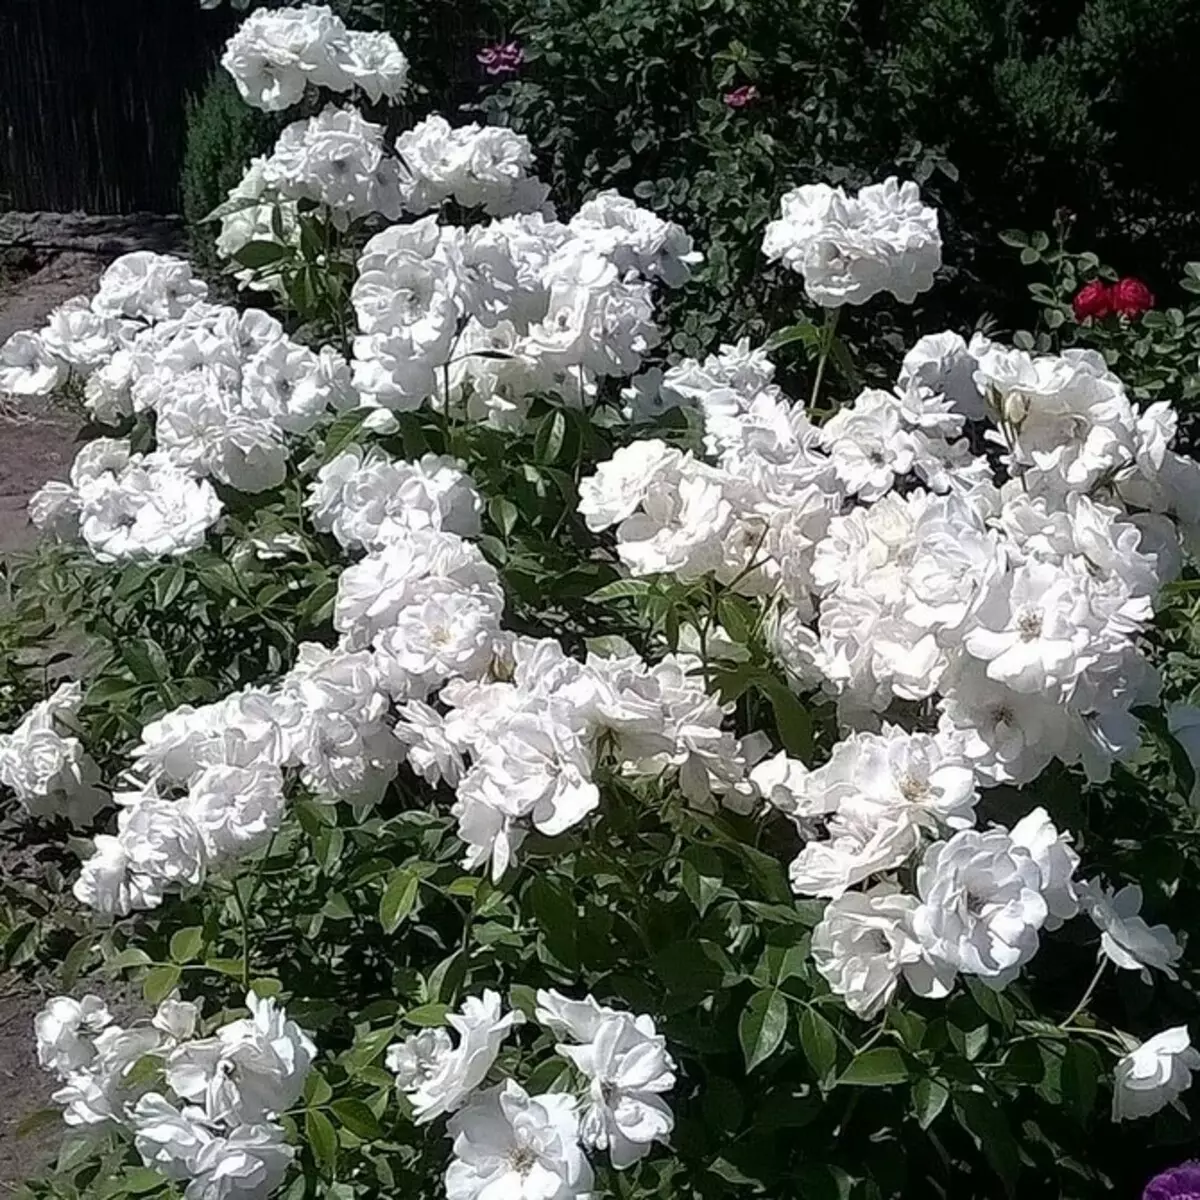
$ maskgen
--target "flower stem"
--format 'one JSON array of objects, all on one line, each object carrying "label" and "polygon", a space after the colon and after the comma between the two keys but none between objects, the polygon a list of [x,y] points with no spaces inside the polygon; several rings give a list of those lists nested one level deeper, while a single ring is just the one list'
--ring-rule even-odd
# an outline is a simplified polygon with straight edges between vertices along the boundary
[{"label": "flower stem", "polygon": [[251,966],[251,946],[247,908],[236,881],[232,890],[235,903],[240,917],[242,949],[242,985],[244,990],[248,991],[250,986]]},{"label": "flower stem", "polygon": [[821,339],[821,346],[809,404],[810,413],[815,412],[821,389],[827,364],[836,334],[841,308],[825,309],[825,316]]},{"label": "flower stem", "polygon": [[1099,965],[1079,1002],[1067,1017],[1059,1024],[1059,1028],[1064,1029],[1072,1024],[1075,1018],[1084,1010],[1091,999],[1106,969],[1109,960],[1105,957],[1101,959]]}]

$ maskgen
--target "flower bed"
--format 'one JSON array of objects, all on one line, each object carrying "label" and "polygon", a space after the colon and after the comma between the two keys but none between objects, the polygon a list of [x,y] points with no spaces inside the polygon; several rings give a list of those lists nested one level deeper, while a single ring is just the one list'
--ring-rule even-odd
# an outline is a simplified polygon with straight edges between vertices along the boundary
[{"label": "flower bed", "polygon": [[[1036,355],[980,336],[925,336],[902,359],[894,389],[844,393],[855,369],[836,333],[841,308],[928,291],[942,262],[938,218],[911,183],[789,191],[762,249],[797,272],[827,319],[682,362],[658,359],[660,292],[684,286],[701,256],[683,230],[611,192],[558,220],[521,136],[432,116],[394,137],[340,100],[290,125],[217,212],[219,250],[258,307],[220,306],[184,261],[142,252],[114,262],[97,289],[0,349],[0,390],[74,395],[103,430],[30,508],[52,545],[19,580],[34,606],[80,626],[104,649],[97,673],[38,702],[0,743],[0,781],[33,816],[73,821],[82,863],[71,890],[95,921],[66,957],[68,979],[95,962],[142,979],[146,1018],[119,1025],[96,996],[52,999],[37,1021],[38,1051],[67,1124],[78,1131],[50,1184],[90,1195],[375,1196],[403,1189],[470,1198],[759,1192],[872,1197],[953,1187],[1087,1191],[1111,1185],[1109,1154],[1086,1156],[1098,1128],[1179,1108],[1200,1062],[1177,1004],[1183,945],[1152,917],[1170,893],[1156,870],[1146,896],[1113,797],[1154,830],[1187,831],[1195,709],[1163,703],[1153,622],[1183,571],[1183,543],[1200,519],[1200,465],[1174,452],[1171,404],[1137,406],[1097,352]],[[381,101],[404,91],[408,64],[387,36],[355,34],[323,7],[253,12],[223,60],[246,101],[276,111],[321,91]],[[809,395],[790,399],[774,381],[773,354],[809,353]],[[1104,310],[1145,302],[1127,286]]]}]

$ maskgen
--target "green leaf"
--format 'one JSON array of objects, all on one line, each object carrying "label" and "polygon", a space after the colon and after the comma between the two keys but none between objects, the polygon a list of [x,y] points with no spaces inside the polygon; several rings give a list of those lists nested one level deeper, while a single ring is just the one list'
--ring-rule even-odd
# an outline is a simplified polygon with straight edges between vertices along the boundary
[{"label": "green leaf", "polygon": [[76,981],[91,953],[94,945],[95,939],[93,934],[89,932],[76,940],[64,958],[60,973],[61,985],[64,991],[69,992],[73,989]]},{"label": "green leaf", "polygon": [[800,1166],[795,1175],[796,1194],[807,1200],[847,1200],[852,1195],[854,1179],[839,1168],[825,1164],[806,1163]]},{"label": "green leaf", "polygon": [[198,926],[192,926],[175,931],[170,940],[170,954],[175,963],[188,963],[197,958],[201,951],[204,941],[203,929]]},{"label": "green leaf", "polygon": [[800,1044],[819,1081],[825,1081],[836,1067],[838,1040],[833,1026],[813,1008],[805,1008],[800,1018],[799,1028]]},{"label": "green leaf", "polygon": [[395,1038],[395,1028],[388,1027],[359,1035],[350,1051],[344,1057],[343,1064],[348,1075],[356,1075],[373,1062]]},{"label": "green leaf", "polygon": [[435,1027],[444,1025],[446,1016],[450,1010],[448,1005],[441,1003],[429,1003],[409,1010],[404,1014],[403,1019],[406,1023],[420,1027]]},{"label": "green leaf", "polygon": [[601,603],[611,600],[627,598],[637,598],[644,597],[653,590],[654,586],[650,581],[634,579],[621,579],[605,585],[589,594],[588,600],[594,603]]},{"label": "green leaf", "polygon": [[419,890],[419,879],[409,868],[400,868],[390,876],[379,906],[379,920],[385,932],[392,933],[410,914],[414,906]]},{"label": "green leaf", "polygon": [[329,1118],[316,1109],[309,1109],[305,1116],[305,1134],[316,1161],[331,1176],[335,1173],[338,1144],[335,1130]]},{"label": "green leaf", "polygon": [[147,975],[143,983],[143,993],[147,1002],[153,1005],[157,1005],[169,995],[178,985],[181,975],[179,966],[172,964],[163,964],[152,969]]},{"label": "green leaf", "polygon": [[141,1195],[165,1188],[168,1182],[165,1176],[152,1168],[144,1167],[130,1168],[122,1178],[121,1182],[125,1191],[131,1195]]},{"label": "green leaf", "polygon": [[61,1124],[63,1114],[61,1109],[55,1108],[42,1108],[27,1114],[19,1123],[16,1128],[16,1137],[25,1137],[44,1129],[51,1127],[56,1127]]},{"label": "green leaf", "polygon": [[945,1107],[950,1095],[948,1088],[936,1079],[926,1077],[916,1081],[913,1086],[912,1094],[913,1112],[921,1129],[927,1130]]},{"label": "green leaf", "polygon": [[706,846],[694,845],[687,848],[682,855],[681,880],[682,888],[702,917],[721,891],[723,880],[723,872],[720,856]]},{"label": "green leaf", "polygon": [[363,1101],[352,1098],[346,1098],[333,1101],[331,1108],[340,1123],[357,1136],[366,1140],[371,1140],[382,1136],[382,1130],[377,1119],[372,1111]]},{"label": "green leaf", "polygon": [[765,677],[762,685],[768,696],[774,712],[778,734],[783,745],[789,754],[806,762],[810,760],[813,752],[813,730],[811,718],[806,707],[793,692],[782,683],[772,677]]},{"label": "green leaf", "polygon": [[1067,1046],[1061,1069],[1061,1085],[1063,1101],[1073,1110],[1079,1122],[1085,1123],[1094,1109],[1099,1081],[1103,1072],[1102,1062],[1094,1047],[1082,1041],[1072,1041]]},{"label": "green leaf", "polygon": [[810,322],[802,322],[779,330],[769,336],[763,345],[763,349],[769,353],[782,348],[797,341],[803,341],[807,346],[812,347],[818,343],[822,332]]},{"label": "green leaf", "polygon": [[304,1096],[308,1106],[319,1107],[326,1105],[332,1097],[332,1088],[324,1076],[318,1070],[311,1070],[305,1081]]},{"label": "green leaf", "polygon": [[743,1011],[739,1020],[738,1031],[748,1073],[768,1058],[779,1048],[786,1032],[788,1016],[787,1001],[779,990],[772,988],[758,991]]},{"label": "green leaf", "polygon": [[360,430],[367,417],[373,410],[369,409],[356,409],[342,414],[333,421],[326,431],[321,454],[322,464],[327,464],[352,442],[355,436]]},{"label": "green leaf", "polygon": [[1019,1170],[1019,1153],[1003,1108],[993,1100],[980,1093],[970,1092],[957,1095],[954,1100],[954,1109],[959,1122],[972,1136],[993,1169],[1011,1189]]},{"label": "green leaf", "polygon": [[512,501],[502,496],[495,496],[488,502],[488,510],[490,518],[506,538],[510,535],[517,521],[519,514],[517,507]]},{"label": "green leaf", "polygon": [[557,461],[563,447],[566,431],[566,418],[561,410],[556,409],[543,419],[535,436],[533,449],[535,461],[545,464],[551,464]]},{"label": "green leaf", "polygon": [[908,1079],[909,1072],[900,1050],[890,1047],[879,1047],[859,1054],[837,1081],[839,1085],[873,1086],[886,1086],[901,1083]]},{"label": "green leaf", "polygon": [[291,257],[292,252],[289,247],[273,241],[251,241],[242,247],[233,257],[238,264],[252,270],[257,270],[263,267],[274,264]]}]

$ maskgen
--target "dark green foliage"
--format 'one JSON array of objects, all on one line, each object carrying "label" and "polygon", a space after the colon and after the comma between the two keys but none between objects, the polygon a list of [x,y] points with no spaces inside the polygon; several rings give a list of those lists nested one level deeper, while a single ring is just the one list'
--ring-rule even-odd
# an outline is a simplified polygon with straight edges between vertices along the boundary
[{"label": "dark green foliage", "polygon": [[281,126],[280,119],[251,108],[242,101],[233,82],[224,70],[218,67],[214,70],[202,92],[189,98],[187,104],[188,124],[181,183],[183,213],[188,227],[192,258],[201,268],[216,265],[213,247],[214,227],[203,223],[205,218],[226,199],[228,192],[241,180],[248,162],[270,144]]}]

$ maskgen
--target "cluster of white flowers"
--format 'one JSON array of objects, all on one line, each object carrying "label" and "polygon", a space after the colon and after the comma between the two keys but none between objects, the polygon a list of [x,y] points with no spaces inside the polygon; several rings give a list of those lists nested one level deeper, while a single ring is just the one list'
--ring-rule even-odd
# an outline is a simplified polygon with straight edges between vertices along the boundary
[{"label": "cluster of white flowers", "polygon": [[116,260],[103,276],[95,298],[65,305],[66,316],[95,328],[104,348],[82,354],[70,352],[75,343],[52,334],[65,310],[59,310],[40,334],[16,335],[0,355],[25,356],[32,338],[41,348],[10,383],[22,394],[47,393],[69,376],[83,383],[85,405],[96,420],[111,426],[141,414],[153,414],[157,449],[150,454],[134,454],[127,439],[99,438],[81,447],[67,483],[50,482],[30,500],[33,524],[63,539],[81,538],[101,561],[180,555],[199,546],[223,508],[210,479],[249,494],[275,488],[286,478],[289,436],[307,433],[336,411],[357,406],[349,364],[326,345],[318,353],[288,338],[278,320],[261,311],[209,304],[186,262],[140,251]]},{"label": "cluster of white flowers", "polygon": [[771,261],[779,260],[804,277],[807,293],[814,302],[826,308],[863,304],[883,290],[908,303],[933,286],[934,275],[941,265],[941,243],[936,210],[922,204],[916,183],[890,179],[864,187],[854,196],[825,184],[802,185],[782,197],[780,218],[767,224],[762,250]]},{"label": "cluster of white flowers", "polygon": [[38,1061],[63,1085],[52,1095],[70,1126],[115,1126],[129,1132],[143,1161],[185,1187],[185,1200],[255,1200],[276,1190],[295,1154],[276,1119],[299,1100],[316,1049],[311,1040],[274,1002],[251,992],[245,999],[251,1016],[222,1025],[209,1037],[198,1037],[199,1006],[173,997],[162,1001],[150,1022],[126,1028],[116,1025],[103,1001],[95,996],[52,998],[35,1019]]},{"label": "cluster of white flowers", "polygon": [[12,733],[0,734],[0,784],[12,790],[25,809],[34,816],[63,817],[79,826],[90,821],[107,802],[107,793],[100,787],[100,770],[72,730],[71,722],[77,715],[83,700],[82,686],[77,683],[63,683],[49,697],[32,708]]},{"label": "cluster of white flowers", "polygon": [[372,654],[328,649],[312,642],[300,645],[296,664],[273,689],[251,688],[199,709],[186,704],[144,727],[127,790],[114,796],[120,808],[117,833],[96,835],[94,855],[86,861],[73,889],[78,899],[100,912],[122,914],[159,905],[169,888],[202,883],[208,872],[263,848],[284,819],[286,770],[295,772],[301,785],[322,800],[341,799],[362,809],[376,803],[396,771],[404,750],[387,720],[389,701]]},{"label": "cluster of white flowers", "polygon": [[524,1019],[519,1012],[503,1013],[500,996],[492,990],[466,1000],[461,1011],[446,1018],[458,1038],[456,1045],[443,1028],[427,1029],[388,1049],[387,1064],[421,1124],[452,1113],[445,1130],[453,1140],[453,1159],[445,1175],[448,1200],[473,1200],[500,1193],[524,1200],[567,1200],[590,1192],[595,1178],[586,1150],[607,1152],[614,1168],[625,1169],[648,1155],[654,1142],[665,1142],[674,1127],[673,1113],[662,1095],[675,1087],[675,1065],[651,1017],[615,1011],[589,996],[576,1001],[549,989],[536,993],[536,1021],[561,1040],[555,1050],[573,1066],[581,1082],[580,1092],[560,1091],[532,1096],[513,1078],[480,1090],[510,1030]]},{"label": "cluster of white flowers", "polygon": [[[836,698],[845,737],[817,770],[783,754],[754,766],[749,779],[762,798],[792,819],[805,844],[790,869],[795,892],[831,900],[812,942],[819,970],[853,1010],[869,1017],[887,1002],[902,977],[921,996],[944,996],[961,973],[1004,988],[1038,950],[1039,934],[1086,910],[1102,932],[1101,953],[1123,969],[1171,969],[1181,950],[1169,931],[1140,920],[1140,892],[1076,883],[1077,856],[1045,811],[1037,808],[1011,828],[975,829],[980,788],[1032,782],[1054,759],[1101,781],[1140,745],[1136,707],[1156,701],[1159,679],[1138,641],[1181,561],[1180,539],[1200,525],[1200,466],[1171,450],[1176,418],[1166,402],[1138,411],[1099,355],[1076,351],[1041,357],[948,333],[924,339],[907,355],[894,392],[868,390],[821,425],[780,391],[767,355],[745,343],[638,378],[624,394],[631,420],[651,420],[669,407],[694,407],[704,419],[706,458],[648,438],[624,446],[580,484],[579,510],[592,530],[614,529],[616,554],[633,575],[716,580],[761,603],[765,636],[796,690],[822,689]],[[888,241],[886,212],[901,209],[933,239],[937,219],[920,217],[916,192],[887,186],[848,209],[845,198],[805,188],[784,206],[793,214],[767,240],[803,270],[829,264],[837,238],[804,214],[822,212],[869,228],[872,245],[856,299],[885,285],[908,300],[916,289],[878,281],[932,277],[931,240]],[[915,893],[905,893],[895,872],[916,861]]]},{"label": "cluster of white flowers", "polygon": [[530,213],[468,228],[437,224],[434,217],[392,227],[371,239],[361,256],[352,297],[361,334],[354,343],[355,380],[365,403],[395,410],[415,409],[430,398],[472,419],[506,427],[521,422],[534,393],[552,391],[577,406],[594,393],[597,377],[630,374],[661,338],[654,321],[653,282],[681,283],[698,257],[683,231],[611,192],[600,195],[568,225]]},{"label": "cluster of white flowers", "polygon": [[373,102],[397,99],[408,83],[409,63],[391,34],[352,31],[325,5],[307,5],[274,9],[259,9],[246,19],[228,43],[221,64],[233,78],[243,99],[252,106],[267,111],[280,111],[299,103],[309,85],[341,93],[358,89]]}]

